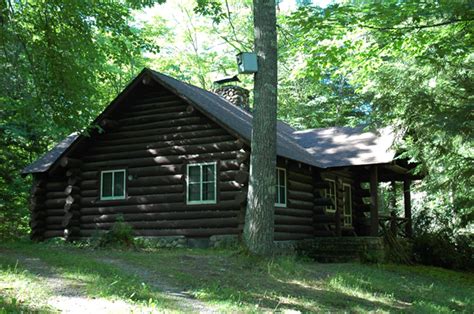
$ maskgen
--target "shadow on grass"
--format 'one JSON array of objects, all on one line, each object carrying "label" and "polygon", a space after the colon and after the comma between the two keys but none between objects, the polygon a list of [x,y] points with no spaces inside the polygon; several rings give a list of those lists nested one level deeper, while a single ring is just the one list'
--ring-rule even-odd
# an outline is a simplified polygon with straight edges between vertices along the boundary
[{"label": "shadow on grass", "polygon": [[[9,254],[16,257],[20,266],[34,274],[38,274],[48,282],[54,284],[50,293],[55,296],[78,296],[108,298],[133,303],[140,306],[178,311],[180,307],[173,298],[152,289],[136,277],[126,273],[112,266],[94,261],[91,257],[92,253],[85,250],[69,249],[48,248],[40,245],[26,245],[9,250],[2,249],[2,254]],[[42,263],[47,266],[34,266],[33,263]],[[72,292],[73,288],[77,292]]]},{"label": "shadow on grass", "polygon": [[472,283],[472,273],[469,280],[459,280],[465,275],[440,269],[391,265],[331,264],[319,264],[283,258],[270,262],[227,252],[214,253],[198,252],[182,250],[147,254],[141,253],[125,254],[117,253],[117,257],[167,276],[172,276],[176,283],[182,286],[202,300],[219,303],[230,303],[236,306],[251,308],[257,306],[268,310],[283,309],[292,309],[304,312],[327,310],[356,311],[368,311],[376,309],[392,312],[412,311],[421,312],[443,311],[473,312]]}]

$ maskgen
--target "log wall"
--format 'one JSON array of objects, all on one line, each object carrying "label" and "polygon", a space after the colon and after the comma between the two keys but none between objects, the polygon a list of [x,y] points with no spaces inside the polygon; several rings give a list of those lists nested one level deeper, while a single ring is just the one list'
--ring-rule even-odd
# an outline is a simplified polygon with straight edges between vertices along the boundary
[{"label": "log wall", "polygon": [[313,215],[313,200],[314,198],[312,176],[313,169],[306,165],[291,161],[284,161],[280,158],[277,163],[278,167],[285,168],[287,175],[287,207],[275,207],[275,235],[274,237],[276,241],[296,240],[312,238],[314,234]]},{"label": "log wall", "polygon": [[[191,237],[206,237],[214,235],[238,233],[241,204],[239,197],[243,185],[237,181],[247,173],[240,168],[247,162],[249,155],[242,142],[199,112],[187,103],[168,91],[162,90],[157,92],[141,91],[140,95],[134,95],[124,102],[122,109],[108,115],[101,125],[102,133],[95,135],[60,163],[62,182],[51,181],[47,190],[44,237],[64,236],[72,239],[91,235],[98,230],[109,230],[120,215],[133,227],[137,236],[164,236],[183,235]],[[217,161],[218,183],[217,204],[186,205],[186,164],[192,162],[206,162]],[[102,170],[126,169],[126,200],[100,200],[100,174]]]}]

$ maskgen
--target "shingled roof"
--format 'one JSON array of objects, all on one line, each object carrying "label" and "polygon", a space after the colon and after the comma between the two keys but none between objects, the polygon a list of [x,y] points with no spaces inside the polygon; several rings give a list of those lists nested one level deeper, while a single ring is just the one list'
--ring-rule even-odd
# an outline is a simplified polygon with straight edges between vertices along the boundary
[{"label": "shingled roof", "polygon": [[[395,154],[385,152],[391,144],[387,146],[387,142],[394,143],[388,136],[379,139],[377,134],[370,135],[361,129],[340,128],[318,129],[302,131],[297,131],[280,120],[277,124],[277,155],[283,157],[321,168],[337,167],[353,165],[383,163],[390,162]],[[150,75],[157,82],[197,108],[217,123],[229,129],[250,143],[252,127],[252,114],[234,105],[223,98],[213,93],[157,72],[145,68],[128,86],[104,111],[112,110],[112,105],[120,101],[126,90],[131,89],[146,75]],[[50,151],[22,171],[23,174],[45,172],[58,160],[64,155],[71,146],[85,137],[74,133],[61,142]],[[331,134],[338,137],[334,141],[330,139]],[[100,120],[104,112],[93,122],[96,123]]]},{"label": "shingled roof", "polygon": [[348,166],[354,166],[389,163],[394,160],[396,151],[392,149],[395,138],[393,130],[389,127],[375,131],[365,131],[363,127],[357,127],[353,128],[347,127],[333,127],[298,131],[293,132],[293,136],[299,145],[303,147],[309,153],[325,168]]}]

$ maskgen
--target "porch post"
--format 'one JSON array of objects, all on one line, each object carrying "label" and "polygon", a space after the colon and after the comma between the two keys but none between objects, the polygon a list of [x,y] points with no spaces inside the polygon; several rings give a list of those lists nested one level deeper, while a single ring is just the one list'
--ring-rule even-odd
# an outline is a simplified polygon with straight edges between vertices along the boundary
[{"label": "porch post", "polygon": [[371,201],[370,206],[371,204],[370,213],[370,236],[378,236],[378,229],[379,221],[378,214],[379,210],[378,199],[378,169],[376,165],[373,165],[370,170],[370,189]]},{"label": "porch post", "polygon": [[411,193],[410,188],[411,184],[411,180],[407,179],[405,179],[403,183],[404,203],[405,218],[407,218],[407,222],[405,227],[405,231],[408,238],[412,237],[412,223],[411,202]]}]

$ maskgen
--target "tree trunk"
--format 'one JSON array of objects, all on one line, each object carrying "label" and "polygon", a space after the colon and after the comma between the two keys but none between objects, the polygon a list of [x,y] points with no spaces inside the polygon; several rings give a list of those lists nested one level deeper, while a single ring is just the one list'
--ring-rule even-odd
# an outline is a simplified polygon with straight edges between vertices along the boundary
[{"label": "tree trunk", "polygon": [[277,100],[277,45],[276,22],[276,6],[274,0],[253,0],[253,6],[254,20],[255,50],[258,56],[258,71],[255,75],[254,88],[254,103],[253,124],[251,145],[250,174],[247,207],[243,235],[245,243],[250,252],[259,255],[268,255],[272,253],[274,234],[274,220],[276,152],[276,122]]}]

